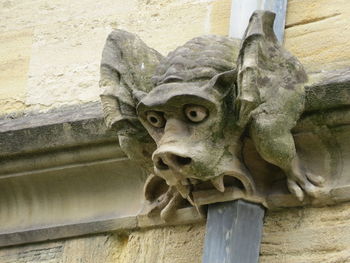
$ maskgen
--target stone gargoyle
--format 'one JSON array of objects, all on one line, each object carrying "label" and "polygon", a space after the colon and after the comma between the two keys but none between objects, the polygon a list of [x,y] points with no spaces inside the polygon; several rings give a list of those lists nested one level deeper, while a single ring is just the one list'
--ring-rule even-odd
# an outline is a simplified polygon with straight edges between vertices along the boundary
[{"label": "stone gargoyle", "polygon": [[[296,124],[303,114],[317,110],[317,104],[305,87],[308,82],[308,77],[300,62],[279,44],[273,31],[274,13],[266,11],[256,11],[251,18],[243,39],[239,40],[227,37],[210,35],[194,38],[164,57],[154,49],[150,48],[136,35],[120,30],[113,31],[108,37],[102,56],[100,86],[105,90],[101,97],[107,126],[117,132],[120,145],[129,158],[135,161],[149,173],[145,186],[145,197],[148,202],[146,211],[150,214],[157,213],[165,220],[170,218],[174,210],[191,205],[202,211],[203,205],[219,201],[242,199],[268,206],[273,194],[287,193],[301,204],[328,197],[327,176],[319,169],[308,165],[308,151],[303,145],[308,145],[309,137],[298,139]],[[329,103],[328,108],[335,106]],[[322,102],[322,98],[315,96]]]}]

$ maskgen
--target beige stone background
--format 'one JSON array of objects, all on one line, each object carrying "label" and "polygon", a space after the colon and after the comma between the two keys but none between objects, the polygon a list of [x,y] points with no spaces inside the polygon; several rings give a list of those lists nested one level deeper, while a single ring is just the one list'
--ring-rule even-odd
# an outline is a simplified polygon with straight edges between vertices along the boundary
[{"label": "beige stone background", "polygon": [[[200,263],[201,259],[205,230],[203,223],[196,225],[190,225],[140,230],[127,233],[114,233],[76,238],[38,244],[34,244],[4,249],[0,249],[0,263],[7,263]],[[261,252],[260,263],[345,263],[350,262],[350,204],[343,204],[332,207],[292,209],[268,213],[265,219],[264,231]]]},{"label": "beige stone background", "polygon": [[[164,54],[193,37],[203,34],[216,34],[227,35],[231,0],[97,0],[0,0],[0,115],[7,114],[15,115],[27,111],[43,111],[64,105],[83,103],[98,100],[99,61],[106,36],[114,28],[125,29],[140,35],[147,44]],[[10,248],[0,250],[0,263],[18,262],[39,263],[97,263],[101,262],[114,263],[200,263],[204,234],[204,225],[182,226],[134,231],[129,233],[100,235]],[[261,254],[261,263],[339,263],[350,262],[350,204],[343,204],[334,207],[293,209],[270,213],[266,217]],[[289,0],[285,40],[285,46],[298,57],[310,72],[344,67],[350,65],[350,0]]]},{"label": "beige stone background", "polygon": [[[0,0],[0,115],[28,111],[46,110],[68,104],[75,104],[98,100],[99,61],[106,36],[114,28],[121,28],[139,34],[147,44],[165,54],[193,37],[203,34],[217,34],[226,35],[229,28],[230,0],[82,0],[78,1],[66,0]],[[301,60],[309,71],[314,71],[342,66],[349,64],[350,58],[349,44],[350,40],[350,0],[289,0],[285,46]]]}]

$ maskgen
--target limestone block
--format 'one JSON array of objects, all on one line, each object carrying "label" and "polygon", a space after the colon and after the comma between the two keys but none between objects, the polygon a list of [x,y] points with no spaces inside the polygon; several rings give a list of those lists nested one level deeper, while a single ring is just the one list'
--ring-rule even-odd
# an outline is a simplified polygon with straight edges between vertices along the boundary
[{"label": "limestone block", "polygon": [[[75,104],[98,100],[100,92],[98,87],[99,75],[99,66],[101,54],[106,37],[113,28],[121,28],[137,33],[151,46],[165,53],[191,38],[204,33],[210,33],[205,28],[205,21],[208,15],[207,7],[208,3],[197,2],[191,3],[179,3],[171,2],[159,2],[147,4],[143,2],[138,3],[138,11],[123,10],[110,6],[109,9],[114,9],[114,13],[109,15],[98,13],[92,17],[91,11],[83,16],[83,12],[74,14],[75,18],[64,21],[68,17],[62,17],[63,21],[36,25],[34,35],[28,82],[26,103],[33,109],[45,109],[66,104]],[[91,6],[88,0],[85,9]],[[189,23],[192,27],[185,27]],[[100,8],[95,5],[95,9]]]},{"label": "limestone block", "polygon": [[113,240],[111,240],[110,235],[97,235],[95,236],[85,237],[69,240],[63,241],[63,248],[64,246],[62,257],[58,257],[56,262],[69,263],[96,263],[100,262],[109,263],[115,263],[109,260],[111,252],[111,247],[115,246]]},{"label": "limestone block", "polygon": [[187,262],[198,263],[202,262],[202,251],[204,239],[205,225],[199,224],[201,225],[168,227],[164,228],[152,229],[144,231],[137,231],[133,232],[122,242],[119,241],[114,248],[113,256],[111,260],[114,263],[189,263]]},{"label": "limestone block", "polygon": [[[127,2],[120,0],[115,1],[105,0],[97,1],[91,0],[77,1],[63,0],[43,1],[29,0],[23,1],[7,0],[0,3],[0,30],[2,39],[0,53],[7,57],[6,62],[1,54],[0,64],[7,68],[0,73],[0,109],[3,113],[26,109],[44,109],[65,104],[73,104],[98,100],[98,65],[103,44],[106,36],[114,28],[125,29],[140,35],[148,45],[155,48],[164,54],[196,36],[210,33],[227,35],[231,0],[148,0],[132,0]],[[310,71],[344,66],[350,61],[349,42],[350,38],[348,18],[350,14],[350,2],[346,0],[329,1],[325,0],[290,0],[288,8],[286,39],[286,47],[301,60]],[[29,72],[30,78],[28,83],[26,78],[29,60],[31,60]],[[33,46],[31,49],[32,34],[34,34]],[[19,51],[21,58],[16,57]]]},{"label": "limestone block", "polygon": [[[275,212],[268,212],[265,218],[263,241],[262,241],[260,263],[321,263],[350,262],[350,248],[348,244],[350,243],[350,204],[342,204],[333,207],[313,208],[303,208],[287,209]],[[114,256],[112,262],[117,263],[141,262],[148,263],[173,263],[201,262],[202,248],[204,240],[205,226],[201,224],[192,227],[186,226],[169,227],[139,231],[131,232],[129,236],[122,242],[116,243],[113,254]]]},{"label": "limestone block", "polygon": [[62,257],[63,253],[63,247],[60,241],[56,243],[48,244],[36,246],[31,246],[17,247],[11,248],[7,250],[0,250],[0,262],[5,263],[25,263],[23,262],[30,263],[54,263],[61,262],[57,259]]},{"label": "limestone block", "polygon": [[7,263],[75,263],[155,263],[200,263],[202,255],[202,246],[204,239],[204,225],[202,224],[196,226],[190,225],[152,229],[144,231],[137,231],[129,233],[113,233],[76,238],[58,241],[47,242],[0,249],[0,263]]},{"label": "limestone block", "polygon": [[95,236],[85,237],[62,241],[51,242],[40,244],[33,244],[21,246],[2,249],[0,251],[0,262],[3,263],[82,263],[80,262],[89,263],[95,263],[100,262],[113,263],[108,260],[110,251],[109,246],[112,242],[109,242],[109,235],[97,235]]},{"label": "limestone block", "polygon": [[[201,261],[205,230],[205,224],[197,224],[138,230],[122,233],[110,233],[106,235],[93,235],[59,241],[25,245],[9,248],[0,248],[0,262],[5,263],[23,262],[54,263],[58,262],[67,263],[76,263],[80,262],[89,263],[101,262],[112,263],[200,263]],[[260,263],[331,263],[350,262],[350,204],[346,203],[337,206],[318,208],[302,208],[286,209],[275,212],[268,212],[265,219],[263,239],[260,254]]]},{"label": "limestone block", "polygon": [[126,19],[121,19],[117,25],[117,28],[123,29],[138,34],[145,43],[155,49],[164,55],[190,39],[197,36],[210,33],[210,20],[208,6],[208,2],[198,1],[183,2],[179,1],[154,1],[144,2],[140,5],[138,13],[134,14]]},{"label": "limestone block", "polygon": [[212,34],[223,35],[227,36],[229,31],[230,21],[231,9],[231,5],[232,1],[230,0],[220,0],[213,2],[211,6],[208,8],[211,8],[210,19],[210,25],[211,23],[210,32]]},{"label": "limestone block", "polygon": [[111,30],[109,26],[110,21],[106,18],[105,20],[73,20],[66,22],[40,26],[35,29],[31,60],[30,64],[26,103],[32,107],[40,104],[41,108],[63,105],[61,104],[77,104],[85,102],[98,100],[100,92],[98,86],[99,76],[99,63],[102,50],[106,36]]},{"label": "limestone block", "polygon": [[33,34],[32,29],[29,29],[17,31],[11,31],[4,33],[0,33],[0,115],[10,111],[25,109],[24,101],[27,79],[27,75],[29,64],[32,39]]},{"label": "limestone block", "polygon": [[350,205],[349,203],[330,207],[318,208],[301,208],[284,210],[279,212],[273,212],[268,214],[265,220],[263,240],[261,250],[261,255],[260,263],[299,263],[303,262],[312,263],[319,263],[350,262],[350,249],[349,245],[350,241]]},{"label": "limestone block", "polygon": [[285,42],[285,47],[292,53],[297,56],[309,71],[314,71],[324,69],[334,69],[350,64],[350,19],[350,2],[347,0],[335,0],[331,1],[325,0],[292,0],[288,2]]},{"label": "limestone block", "polygon": [[75,1],[65,0],[46,0],[42,1],[32,0],[21,1],[13,0],[7,0],[0,3],[0,17],[2,18],[0,22],[0,32],[3,31],[15,30],[42,25],[47,25],[57,23],[61,23],[76,19],[88,18],[91,20],[107,16],[131,13],[136,9],[137,0],[128,0],[127,3],[122,0],[111,1],[109,0],[102,0],[98,1],[92,0]]}]

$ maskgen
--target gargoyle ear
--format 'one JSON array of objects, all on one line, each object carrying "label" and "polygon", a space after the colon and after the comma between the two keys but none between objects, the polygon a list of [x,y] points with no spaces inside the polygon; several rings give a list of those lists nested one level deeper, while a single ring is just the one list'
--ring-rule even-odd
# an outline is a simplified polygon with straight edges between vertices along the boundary
[{"label": "gargoyle ear", "polygon": [[271,42],[276,43],[278,42],[274,32],[273,28],[275,17],[275,13],[268,11],[264,10],[258,10],[253,13],[251,17],[243,38],[243,44],[241,49],[242,49],[244,44],[246,43],[249,37],[254,36],[260,36],[264,37],[267,41]]},{"label": "gargoyle ear", "polygon": [[135,108],[138,103],[147,93],[153,86],[151,78],[160,62],[164,57],[155,50],[147,46],[137,35],[120,30],[114,30],[108,37],[103,51],[101,63],[101,72],[100,87],[104,91],[101,97],[105,121],[108,128],[118,131],[133,131],[135,127],[142,129],[142,134],[147,132],[142,126],[138,119]]},{"label": "gargoyle ear", "polygon": [[235,70],[231,70],[215,75],[209,82],[209,87],[212,89],[216,90],[219,94],[221,98],[225,97],[232,90],[235,94],[235,84],[237,75],[237,71]]},{"label": "gargoyle ear", "polygon": [[[293,79],[293,82],[300,83],[306,82],[307,78],[306,74],[300,62],[291,54],[282,47],[276,37],[273,28],[275,17],[275,13],[268,11],[255,11],[251,17],[242,42],[237,62],[238,86],[240,85],[239,80],[242,74],[247,71],[256,71],[256,77],[264,75],[267,77],[281,80],[285,77],[289,76],[289,79]],[[258,86],[265,82],[258,81]],[[287,85],[289,83],[283,83]]]},{"label": "gargoyle ear", "polygon": [[307,79],[307,76],[300,62],[279,44],[273,30],[275,14],[269,11],[257,11],[253,13],[243,39],[237,62],[237,95],[235,101],[236,112],[238,113],[239,125],[243,127],[248,123],[251,117],[251,113],[264,99],[261,94],[268,90],[270,95],[277,94],[279,89],[294,90],[302,94],[303,86]]}]

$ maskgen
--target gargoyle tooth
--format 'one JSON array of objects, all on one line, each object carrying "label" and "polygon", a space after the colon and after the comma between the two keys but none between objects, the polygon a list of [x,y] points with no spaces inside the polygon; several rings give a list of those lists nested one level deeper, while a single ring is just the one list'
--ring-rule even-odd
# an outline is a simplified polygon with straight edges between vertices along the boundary
[{"label": "gargoyle tooth", "polygon": [[224,192],[225,190],[224,182],[223,180],[224,176],[222,175],[220,176],[219,176],[213,179],[211,179],[211,182],[216,189],[221,192]]},{"label": "gargoyle tooth", "polygon": [[191,205],[195,207],[196,207],[196,205],[191,195],[187,195],[189,196],[186,198]]},{"label": "gargoyle tooth", "polygon": [[190,188],[187,186],[180,184],[182,183],[177,183],[179,184],[176,184],[176,188],[183,198],[186,199],[188,196],[190,192]]}]

